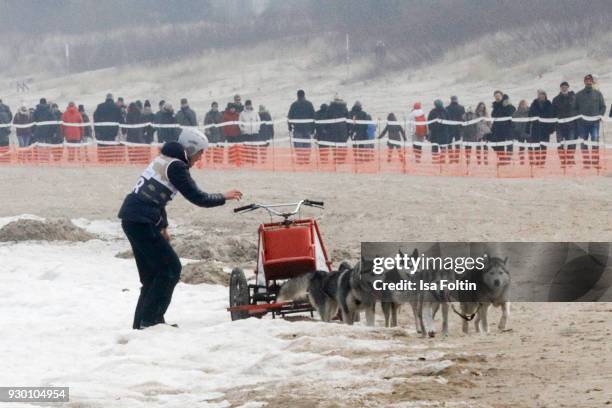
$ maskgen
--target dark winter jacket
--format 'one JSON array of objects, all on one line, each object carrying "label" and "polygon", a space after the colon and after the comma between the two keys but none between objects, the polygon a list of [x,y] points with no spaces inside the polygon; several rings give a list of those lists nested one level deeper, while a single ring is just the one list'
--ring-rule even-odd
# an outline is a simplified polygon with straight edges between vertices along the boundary
[{"label": "dark winter jacket", "polygon": [[[90,125],[88,125],[83,127],[83,136],[84,138],[88,138],[92,136],[92,129]],[[83,112],[81,112],[82,120],[83,118],[83,123],[89,123],[90,121],[90,119],[87,113]]]},{"label": "dark winter jacket", "polygon": [[[496,142],[512,140],[513,136],[513,123],[510,119],[506,121],[499,121],[493,122],[491,129],[491,141]],[[504,107],[503,102],[494,102],[491,117],[495,118],[508,117],[512,117],[516,109],[513,105],[509,104]]]},{"label": "dark winter jacket", "polygon": [[[462,122],[464,120],[465,110],[463,106],[456,102],[451,102],[446,108],[447,115],[449,120]],[[463,126],[461,125],[449,125],[448,129],[450,140],[459,140],[461,137]]]},{"label": "dark winter jacket", "polygon": [[184,126],[197,126],[197,121],[196,114],[191,108],[187,107],[182,107],[176,114],[176,120],[179,125]]},{"label": "dark winter jacket", "polygon": [[[533,142],[549,141],[550,135],[554,130],[555,126],[554,123],[544,123],[537,120],[532,122],[531,121],[530,132],[530,140]],[[540,101],[536,98],[532,103],[529,110],[529,117],[554,118],[554,113],[552,103],[548,100]]]},{"label": "dark winter jacket", "polygon": [[[4,104],[0,103],[0,124],[10,124],[13,118],[13,116],[8,106]],[[11,131],[10,127],[0,127],[0,146],[7,146],[9,143],[9,136]]]},{"label": "dark winter jacket", "polygon": [[[315,139],[319,141],[324,141],[331,142],[329,131],[329,124],[315,124]],[[315,120],[317,121],[324,120],[328,119],[328,104],[322,104],[319,110],[315,114]]]},{"label": "dark winter jacket", "polygon": [[[342,121],[337,123],[332,123],[328,125],[330,139],[337,143],[345,143],[348,139],[348,129],[346,121]],[[331,102],[327,111],[329,119],[345,119],[349,117],[349,115],[346,103],[343,101],[335,101]]]},{"label": "dark winter jacket", "polygon": [[[362,140],[368,140],[368,124],[354,124],[351,129],[352,133],[351,135],[353,140],[361,141]],[[371,120],[370,116],[359,107],[355,107],[352,111],[352,119],[358,121],[362,121]]]},{"label": "dark winter jacket", "polygon": [[[149,125],[144,128],[143,136],[144,142],[150,144],[153,142],[156,129],[154,126]],[[155,115],[152,111],[150,107],[144,107],[141,119],[143,123],[155,123]]]},{"label": "dark winter jacket", "polygon": [[[288,120],[297,119],[310,119],[314,120],[315,116],[315,111],[312,103],[305,99],[298,99],[297,101],[293,102],[290,108],[288,115]],[[294,132],[304,134],[312,134],[314,130],[314,123],[310,122],[311,123],[289,123],[289,130],[294,130]]]},{"label": "dark winter jacket", "polygon": [[[259,140],[266,141],[274,138],[274,126],[271,124],[265,124],[261,123],[259,130]],[[259,112],[259,117],[261,121],[271,121],[272,119],[270,113],[266,111],[262,112]]]},{"label": "dark winter jacket", "polygon": [[[42,143],[52,143],[52,140],[54,132],[54,127],[57,125],[35,125],[33,132],[34,141]],[[54,121],[55,117],[52,112],[50,108],[49,104],[38,104],[32,116],[33,122],[41,122]]]},{"label": "dark winter jacket", "polygon": [[554,97],[552,101],[554,117],[561,119],[562,118],[566,118],[576,116],[575,105],[575,93],[571,91],[566,94],[559,93],[558,95]]},{"label": "dark winter jacket", "polygon": [[[142,124],[144,122],[141,111],[134,104],[129,106],[126,118],[126,123],[130,125]],[[128,128],[127,131],[126,138],[127,142],[136,143],[145,143],[144,136],[144,127],[139,127],[137,128]]]},{"label": "dark winter jacket", "polygon": [[[226,202],[222,194],[209,194],[200,190],[191,176],[184,149],[178,142],[169,142],[164,145],[161,150],[161,154],[169,157],[179,159],[168,166],[167,171],[168,180],[187,200],[196,205],[202,207],[213,207],[222,205]],[[124,221],[153,224],[161,228],[168,226],[165,205],[160,205],[146,199],[135,191],[133,191],[127,195],[119,212],[118,217]]]},{"label": "dark winter jacket", "polygon": [[[124,123],[123,116],[121,110],[112,99],[107,99],[106,101],[98,105],[93,115],[94,123],[105,122],[116,122],[122,124]],[[115,141],[119,128],[118,126],[94,126],[96,139],[104,141]]]},{"label": "dark winter jacket", "polygon": [[[25,113],[18,111],[13,119],[13,123],[16,124],[23,125],[32,123],[33,121],[31,113],[28,111]],[[33,125],[32,127],[20,128],[16,128],[16,132],[17,136],[32,136],[33,130]]]},{"label": "dark winter jacket", "polygon": [[[175,142],[177,141],[181,131],[181,129],[177,127],[159,127],[158,130],[158,138],[160,143],[171,142]],[[173,112],[169,111],[162,110],[159,115],[157,123],[163,125],[177,124],[177,122]]]},{"label": "dark winter jacket", "polygon": [[382,132],[378,138],[381,139],[388,133],[388,140],[401,141],[407,141],[404,129],[401,125],[387,125]]},{"label": "dark winter jacket", "polygon": [[[430,141],[433,143],[444,144],[448,144],[450,140],[448,129],[448,125],[440,123],[432,123],[428,125]],[[436,119],[448,120],[448,116],[446,110],[443,108],[435,108],[430,111],[427,120],[430,121]]]},{"label": "dark winter jacket", "polygon": [[[209,142],[214,143],[218,143],[223,141],[222,133],[220,128],[216,127],[213,127],[205,129],[205,133],[208,138]],[[210,110],[205,116],[204,125],[217,124],[221,123],[223,120],[223,114],[218,111]]]},{"label": "dark winter jacket", "polygon": [[591,87],[586,87],[575,95],[575,107],[578,115],[593,116],[604,115],[606,110],[605,102],[601,92]]}]

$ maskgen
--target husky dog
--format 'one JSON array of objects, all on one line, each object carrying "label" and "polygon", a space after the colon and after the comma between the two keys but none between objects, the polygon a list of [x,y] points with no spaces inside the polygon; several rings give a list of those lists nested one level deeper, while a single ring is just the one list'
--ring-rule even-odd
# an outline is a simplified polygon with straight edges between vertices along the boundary
[{"label": "husky dog", "polygon": [[337,271],[330,272],[318,271],[304,274],[298,277],[287,280],[280,288],[276,301],[279,302],[291,300],[295,300],[308,299],[318,313],[323,321],[330,322],[337,315],[339,306],[337,300],[339,276],[346,271],[353,269],[346,261],[341,263]]},{"label": "husky dog", "polygon": [[475,282],[477,286],[477,291],[463,291],[458,293],[458,300],[460,301],[461,313],[457,313],[463,318],[463,332],[467,334],[469,330],[469,321],[476,316],[475,325],[476,332],[488,332],[488,323],[487,316],[488,310],[491,305],[502,308],[502,316],[498,325],[499,330],[505,330],[510,312],[509,291],[511,283],[511,278],[507,266],[508,258],[503,259],[495,257],[487,257],[487,261],[483,270],[474,269],[466,271],[463,278],[470,282]]},{"label": "husky dog", "polygon": [[377,299],[371,285],[375,276],[363,269],[360,262],[355,267],[351,267],[347,262],[343,262],[337,270],[330,273],[319,271],[303,275],[286,281],[280,288],[277,301],[295,300],[307,297],[320,316],[323,321],[329,322],[335,317],[340,309],[343,322],[352,325],[355,321],[359,321],[359,313],[364,309],[366,313],[366,321],[369,326],[374,326],[374,312]]}]

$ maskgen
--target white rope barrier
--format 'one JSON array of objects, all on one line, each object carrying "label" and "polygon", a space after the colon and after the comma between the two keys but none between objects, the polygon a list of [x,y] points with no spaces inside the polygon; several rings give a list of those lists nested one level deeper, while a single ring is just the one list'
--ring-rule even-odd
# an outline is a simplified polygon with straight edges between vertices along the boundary
[{"label": "white rope barrier", "polygon": [[309,124],[320,125],[342,123],[357,125],[402,125],[407,124],[420,126],[438,123],[446,125],[469,126],[476,124],[483,121],[490,122],[505,122],[509,121],[518,123],[533,122],[537,121],[544,123],[568,123],[580,119],[592,122],[597,121],[612,122],[612,118],[603,115],[595,116],[576,115],[568,118],[553,118],[531,117],[518,118],[514,117],[501,117],[497,118],[487,117],[481,117],[473,119],[469,121],[456,121],[437,118],[429,121],[416,121],[408,120],[404,121],[370,120],[355,120],[347,118],[326,119],[322,120],[306,119],[291,119],[283,118],[270,121],[252,121],[248,122],[236,121],[229,121],[216,124],[212,124],[195,126],[186,126],[175,124],[160,124],[151,122],[147,122],[136,124],[127,124],[116,122],[97,122],[75,123],[60,121],[52,121],[34,122],[27,124],[18,124],[12,123],[0,124],[0,128],[13,127],[17,129],[27,128],[35,126],[46,126],[59,125],[69,127],[118,127],[122,129],[133,129],[149,127],[160,128],[195,128],[205,130],[213,128],[222,128],[228,126],[273,125],[286,123],[293,124]]}]

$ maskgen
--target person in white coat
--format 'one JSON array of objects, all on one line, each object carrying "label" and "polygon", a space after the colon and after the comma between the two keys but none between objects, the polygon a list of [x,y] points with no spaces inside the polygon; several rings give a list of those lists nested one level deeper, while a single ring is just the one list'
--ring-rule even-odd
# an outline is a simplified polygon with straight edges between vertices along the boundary
[{"label": "person in white coat", "polygon": [[[243,142],[257,142],[259,137],[259,133],[261,121],[258,113],[253,110],[252,100],[247,100],[244,105],[244,109],[240,114],[239,118],[241,134],[241,138]],[[247,144],[245,148],[245,162],[254,163],[257,161],[258,150],[256,146],[250,145]]]}]

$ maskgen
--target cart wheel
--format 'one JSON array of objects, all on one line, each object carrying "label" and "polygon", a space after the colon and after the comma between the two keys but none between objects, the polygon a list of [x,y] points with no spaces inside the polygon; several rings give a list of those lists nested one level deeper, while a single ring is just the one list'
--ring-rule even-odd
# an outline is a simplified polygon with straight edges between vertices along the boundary
[{"label": "cart wheel", "polygon": [[[235,306],[248,305],[250,300],[249,290],[245,274],[241,268],[234,268],[231,273],[230,280],[229,302],[231,307]],[[246,311],[231,311],[231,317],[232,321],[242,319],[248,318],[250,314]]]}]

